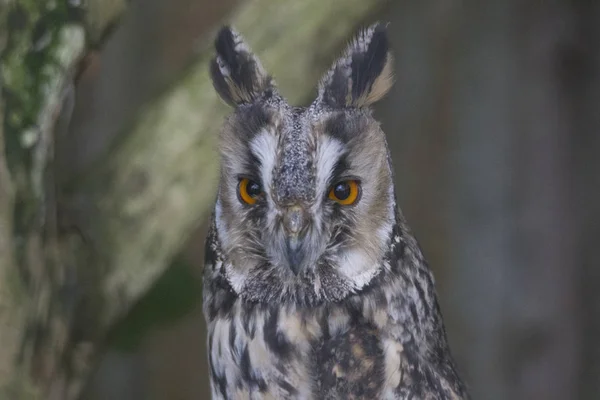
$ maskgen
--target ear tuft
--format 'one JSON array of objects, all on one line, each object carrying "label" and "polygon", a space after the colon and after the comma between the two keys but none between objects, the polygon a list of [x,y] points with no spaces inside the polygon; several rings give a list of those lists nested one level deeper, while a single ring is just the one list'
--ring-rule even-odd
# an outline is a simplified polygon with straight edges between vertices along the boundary
[{"label": "ear tuft", "polygon": [[230,27],[226,26],[219,31],[215,40],[216,57],[212,60],[210,68],[211,76],[215,89],[224,101],[230,105],[235,106],[246,103],[250,103],[263,96],[273,85],[271,77],[266,74],[259,60],[252,52],[239,33]]},{"label": "ear tuft", "polygon": [[332,107],[367,107],[382,98],[392,86],[393,82],[392,56],[390,52],[386,26],[378,22],[367,29],[360,32],[350,44],[341,58],[337,60],[320,82],[318,100],[322,101]]}]

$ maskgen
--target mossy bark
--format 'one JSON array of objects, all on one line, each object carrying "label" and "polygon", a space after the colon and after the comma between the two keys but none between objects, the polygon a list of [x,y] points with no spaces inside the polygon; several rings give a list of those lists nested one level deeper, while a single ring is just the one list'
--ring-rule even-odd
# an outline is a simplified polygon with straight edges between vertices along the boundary
[{"label": "mossy bark", "polygon": [[[61,251],[62,246],[58,231],[53,164],[54,150],[54,127],[63,109],[64,98],[72,91],[74,75],[87,49],[100,34],[98,30],[110,23],[89,25],[85,7],[100,4],[100,0],[87,3],[80,8],[67,1],[6,0],[0,4],[0,76],[2,87],[0,105],[0,272],[0,339],[3,347],[0,353],[0,399],[68,399],[74,396],[82,382],[75,376],[82,368],[75,364],[75,358],[83,354],[80,348],[71,347],[71,328],[73,306],[76,302],[74,273],[74,266]],[[122,2],[105,1],[102,5],[122,10]],[[106,13],[113,20],[118,13]]]}]

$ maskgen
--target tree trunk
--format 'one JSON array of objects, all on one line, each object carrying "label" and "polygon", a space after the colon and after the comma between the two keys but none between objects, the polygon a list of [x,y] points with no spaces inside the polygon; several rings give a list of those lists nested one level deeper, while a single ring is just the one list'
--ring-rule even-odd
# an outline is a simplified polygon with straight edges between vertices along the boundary
[{"label": "tree trunk", "polygon": [[77,391],[82,382],[77,375],[85,369],[86,348],[69,344],[71,316],[76,300],[74,283],[75,269],[68,254],[62,254],[58,234],[56,193],[53,176],[54,150],[54,128],[63,110],[67,119],[69,110],[61,108],[72,92],[74,76],[88,46],[98,43],[108,25],[113,22],[124,7],[123,1],[88,1],[83,9],[66,2],[40,2],[32,0],[15,0],[2,3],[0,31],[2,57],[1,68],[2,96],[0,114],[1,124],[0,147],[0,244],[2,248],[0,302],[0,333],[3,349],[0,353],[0,396],[9,399],[68,398]]}]

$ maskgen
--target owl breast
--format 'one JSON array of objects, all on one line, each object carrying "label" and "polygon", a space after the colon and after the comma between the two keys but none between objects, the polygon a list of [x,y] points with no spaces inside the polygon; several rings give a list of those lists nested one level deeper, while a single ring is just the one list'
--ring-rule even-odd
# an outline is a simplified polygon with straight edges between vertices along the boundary
[{"label": "owl breast", "polygon": [[228,317],[214,319],[209,325],[209,356],[211,368],[213,399],[267,399],[333,399],[343,395],[348,399],[379,398],[384,385],[385,375],[385,356],[376,327],[366,323],[360,323],[342,307],[323,306],[307,311],[283,307],[278,308],[247,304],[238,299],[232,304]]},{"label": "owl breast", "polygon": [[311,398],[310,385],[311,380],[310,367],[311,343],[321,335],[318,325],[314,319],[302,322],[300,318],[289,314],[283,309],[279,310],[244,304],[238,299],[232,306],[228,317],[223,318],[219,317],[209,323],[209,354],[212,377],[213,399],[242,398],[246,399],[261,398]]}]

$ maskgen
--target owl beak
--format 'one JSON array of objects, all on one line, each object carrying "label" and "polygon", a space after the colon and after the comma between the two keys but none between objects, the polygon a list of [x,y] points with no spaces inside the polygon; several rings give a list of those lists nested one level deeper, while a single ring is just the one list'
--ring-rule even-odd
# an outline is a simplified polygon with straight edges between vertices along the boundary
[{"label": "owl beak", "polygon": [[290,267],[297,276],[304,258],[304,253],[302,244],[303,240],[303,231],[307,221],[306,214],[303,208],[299,206],[292,206],[287,209],[284,215],[283,224],[287,234],[286,243],[287,256]]},{"label": "owl beak", "polygon": [[297,275],[301,268],[302,262],[304,258],[304,252],[302,248],[302,244],[300,239],[296,236],[294,237],[288,237],[286,242],[287,252],[287,257],[290,268],[295,275]]},{"label": "owl beak", "polygon": [[306,222],[306,217],[305,212],[303,208],[299,206],[292,206],[287,209],[284,215],[283,222],[285,229],[290,236],[297,236],[302,230]]}]

